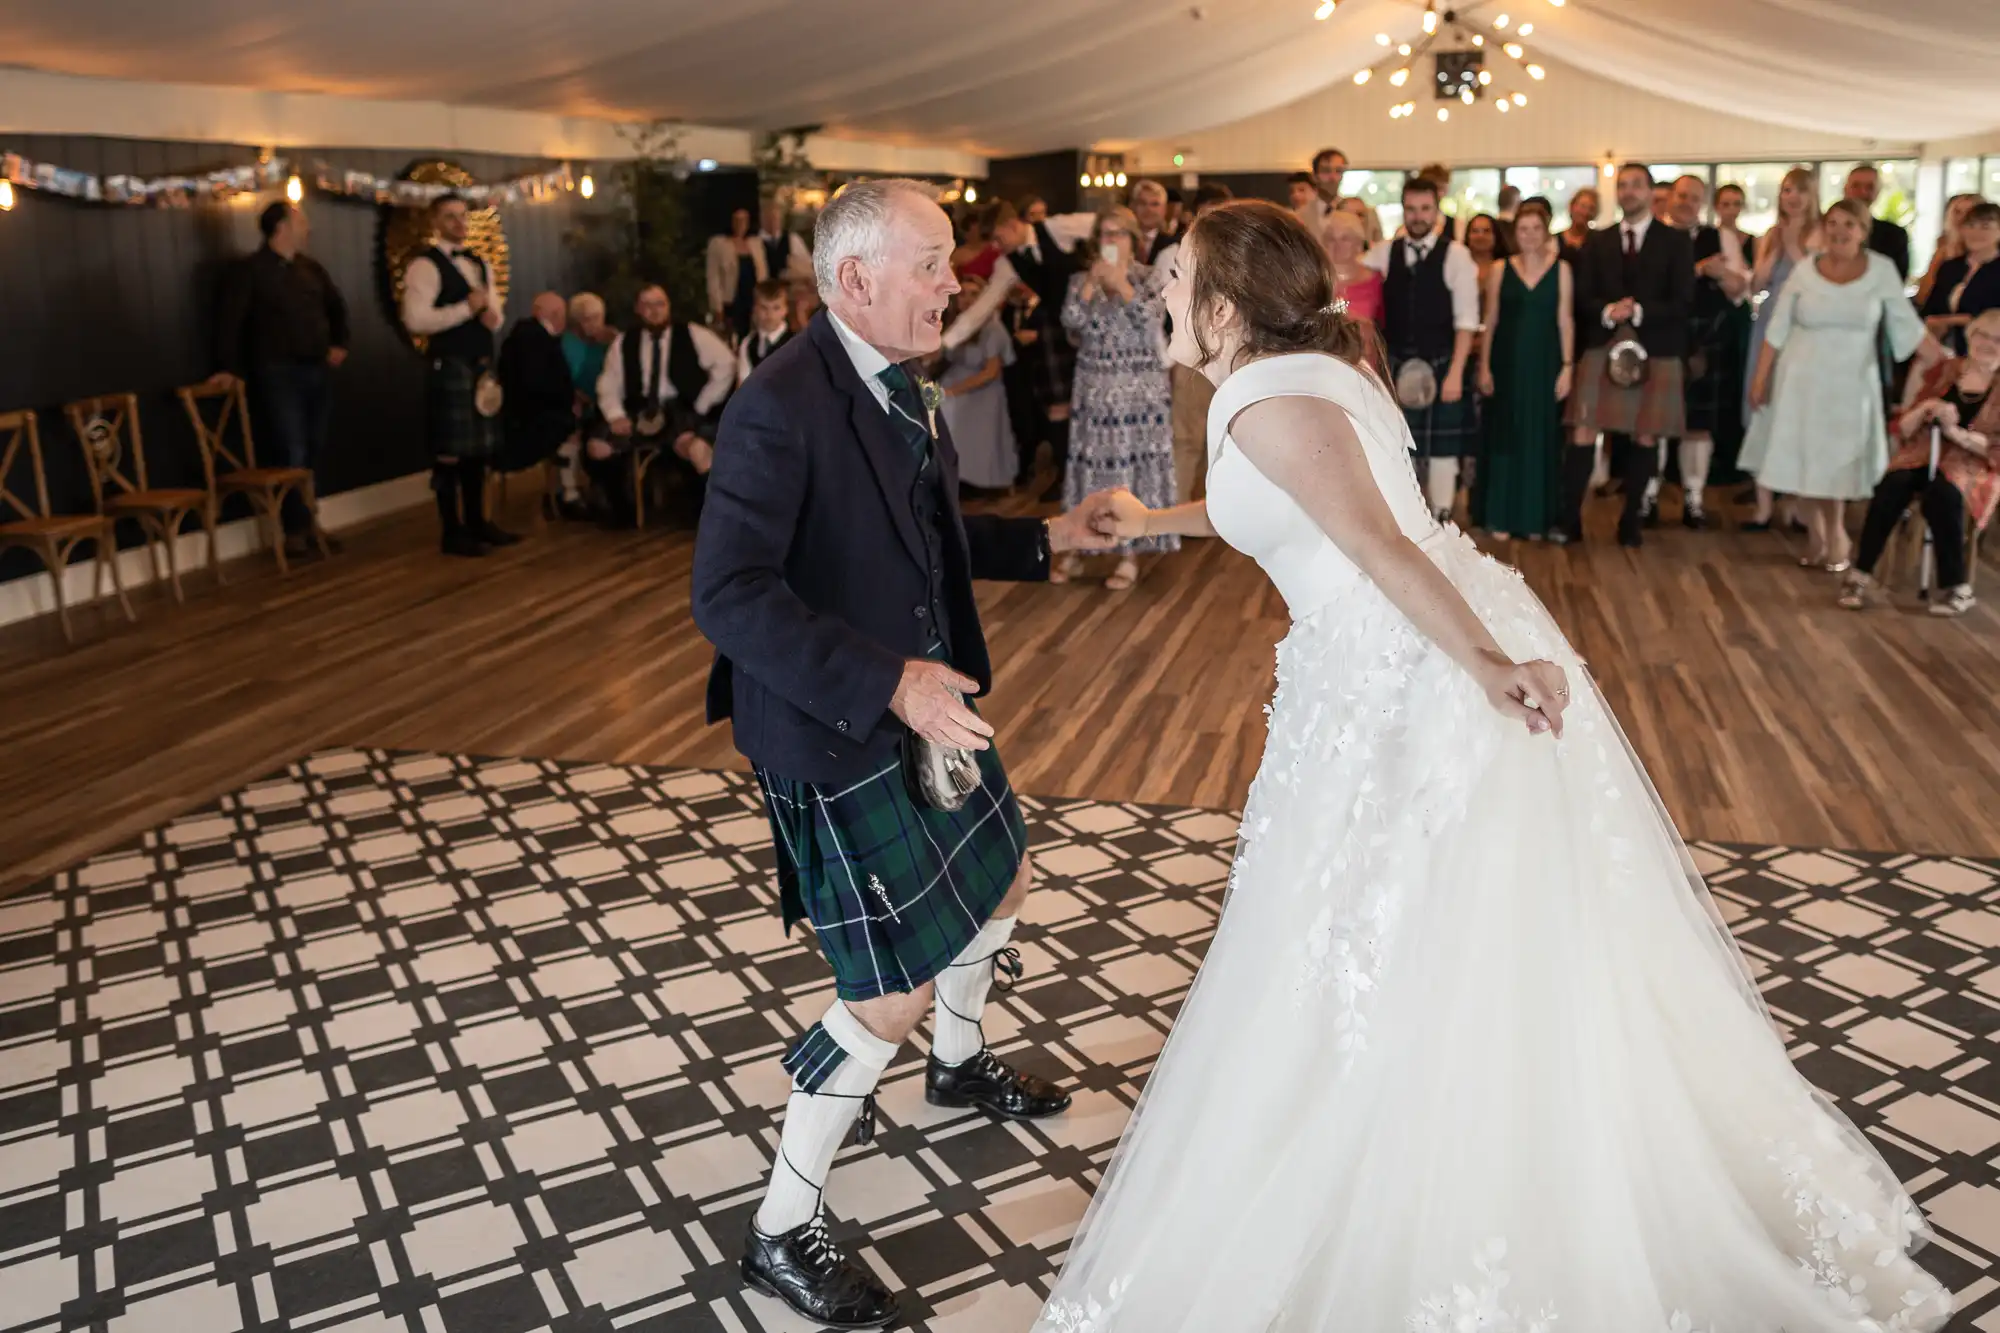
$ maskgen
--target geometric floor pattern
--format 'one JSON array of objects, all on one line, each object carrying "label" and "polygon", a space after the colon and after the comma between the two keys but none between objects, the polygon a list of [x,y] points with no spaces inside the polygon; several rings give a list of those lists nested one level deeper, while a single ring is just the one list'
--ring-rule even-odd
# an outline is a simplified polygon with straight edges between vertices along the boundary
[{"label": "geometric floor pattern", "polygon": [[[681,1333],[809,1328],[739,1284],[733,1263],[772,1150],[787,1083],[775,1056],[825,1008],[825,964],[776,926],[767,827],[750,781],[727,773],[346,750],[320,754],[0,904],[0,1329],[126,1332]],[[1029,1325],[1213,931],[1237,822],[1223,812],[1024,799],[1043,880],[1019,934],[1028,980],[989,1009],[988,1038],[1016,1061],[1077,1090],[1071,1113],[1036,1125],[1001,1125],[923,1104],[921,1054],[909,1046],[884,1081],[876,1141],[843,1157],[827,1200],[839,1234],[870,1237],[864,1257],[906,1296],[907,1327],[932,1333],[1020,1333]],[[1940,1237],[1923,1261],[1960,1294],[1954,1329],[2000,1329],[2000,866],[1975,860],[1699,845],[1695,853],[1786,1026],[1796,1061],[1875,1141],[1933,1219]]]}]

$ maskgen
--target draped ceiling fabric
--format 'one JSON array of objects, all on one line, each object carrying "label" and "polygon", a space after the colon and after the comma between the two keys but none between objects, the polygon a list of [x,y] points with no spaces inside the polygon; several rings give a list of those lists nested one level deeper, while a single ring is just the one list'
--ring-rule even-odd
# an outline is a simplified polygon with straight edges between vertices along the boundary
[{"label": "draped ceiling fabric", "polygon": [[[1007,4],[927,4],[901,0],[599,0],[555,6],[473,0],[347,0],[325,5],[271,5],[268,0],[12,0],[0,6],[0,61],[50,72],[425,101],[626,120],[659,117],[764,130],[814,124],[851,136],[958,146],[998,155],[1130,142],[1211,128],[1278,107],[1346,78],[1381,55],[1376,32],[1403,40],[1420,32],[1422,5],[1411,0],[1345,0],[1329,21],[1312,20],[1313,0],[1014,0]],[[1474,0],[1459,6],[1486,22],[1504,10],[1537,23],[1536,50],[1673,99],[1770,121],[1882,140],[1926,142],[2000,129],[2000,4],[1992,0],[1568,0]]]}]

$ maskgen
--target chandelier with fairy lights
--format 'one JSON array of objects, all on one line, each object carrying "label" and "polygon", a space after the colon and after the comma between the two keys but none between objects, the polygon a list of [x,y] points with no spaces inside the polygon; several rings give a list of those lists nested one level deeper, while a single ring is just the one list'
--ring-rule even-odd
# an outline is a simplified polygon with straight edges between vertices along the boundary
[{"label": "chandelier with fairy lights", "polygon": [[[1353,82],[1362,87],[1381,79],[1394,89],[1414,91],[1419,77],[1416,71],[1429,58],[1437,120],[1450,121],[1453,103],[1469,109],[1485,99],[1503,115],[1528,105],[1525,83],[1543,81],[1548,73],[1520,40],[1532,36],[1535,24],[1508,12],[1508,0],[1477,0],[1445,7],[1432,0],[1408,0],[1423,5],[1422,33],[1409,42],[1395,43],[1385,31],[1375,34],[1376,44],[1388,51],[1377,62],[1354,73]],[[1391,119],[1403,119],[1419,114],[1416,100],[1396,100],[1387,110]],[[1313,12],[1314,19],[1325,21],[1335,14],[1339,0],[1319,0]],[[1563,8],[1567,0],[1544,0],[1554,8]]]}]

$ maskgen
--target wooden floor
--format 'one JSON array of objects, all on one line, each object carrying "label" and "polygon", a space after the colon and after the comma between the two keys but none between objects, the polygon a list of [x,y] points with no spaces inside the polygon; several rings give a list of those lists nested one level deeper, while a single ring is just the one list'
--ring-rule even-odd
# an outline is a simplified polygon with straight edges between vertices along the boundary
[{"label": "wooden floor", "polygon": [[[739,765],[725,730],[703,727],[700,711],[710,652],[689,621],[687,537],[560,527],[482,562],[437,557],[428,514],[416,510],[350,536],[345,555],[280,580],[262,564],[245,565],[221,591],[196,575],[185,607],[147,588],[136,628],[84,614],[80,647],[64,651],[51,622],[0,630],[0,890],[36,879],[324,746],[347,745],[715,767]],[[1568,551],[1523,544],[1510,551],[1592,666],[1673,814],[1691,838],[2000,856],[2000,619],[1986,606],[1959,622],[1934,621],[1908,602],[1859,616],[1834,609],[1832,577],[1798,570],[1785,537],[1663,528],[1637,553],[1609,544],[1610,502],[1599,502],[1592,544]],[[1227,807],[1240,803],[1259,757],[1283,606],[1252,565],[1213,541],[1161,560],[1134,592],[1114,596],[1095,586],[983,586],[980,597],[999,675],[988,707],[1017,786],[1030,793]]]}]

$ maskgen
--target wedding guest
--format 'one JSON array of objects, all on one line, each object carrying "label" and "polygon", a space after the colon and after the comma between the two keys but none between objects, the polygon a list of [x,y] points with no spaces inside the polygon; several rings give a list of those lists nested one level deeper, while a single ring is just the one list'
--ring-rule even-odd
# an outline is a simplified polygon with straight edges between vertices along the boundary
[{"label": "wedding guest", "polygon": [[1337,201],[1336,210],[1350,214],[1363,224],[1366,242],[1371,248],[1386,238],[1378,211],[1364,199],[1358,196],[1346,196]]},{"label": "wedding guest", "polygon": [[[280,201],[267,206],[258,217],[263,243],[251,256],[230,266],[222,290],[217,323],[217,371],[209,383],[220,386],[244,382],[267,465],[307,468],[316,475],[325,451],[331,419],[331,373],[347,359],[350,333],[346,303],[327,270],[305,252],[311,229],[306,214],[295,205]],[[314,518],[303,497],[295,490],[286,493],[281,512],[286,556],[303,559],[313,551]],[[330,552],[338,548],[332,537],[320,534]]]},{"label": "wedding guest", "polygon": [[787,226],[787,211],[784,200],[775,194],[763,199],[760,206],[760,226],[758,241],[765,253],[765,272],[768,279],[793,283],[814,281],[810,247],[804,237]]},{"label": "wedding guest", "polygon": [[1560,510],[1567,487],[1559,473],[1565,465],[1584,469],[1575,489],[1579,502],[1589,477],[1590,456],[1564,448],[1562,402],[1569,394],[1574,358],[1573,286],[1570,269],[1550,231],[1553,214],[1549,201],[1537,195],[1520,203],[1513,218],[1517,253],[1496,264],[1484,284],[1485,331],[1478,382],[1485,397],[1485,453],[1473,494],[1472,521],[1500,541],[1516,533],[1567,542],[1573,518]]},{"label": "wedding guest", "polygon": [[1466,224],[1464,243],[1474,261],[1476,271],[1482,286],[1498,264],[1512,253],[1506,242],[1499,220],[1494,215],[1482,213],[1472,217]]},{"label": "wedding guest", "polygon": [[1317,197],[1305,204],[1303,210],[1295,209],[1314,236],[1322,234],[1327,213],[1337,206],[1342,197],[1341,190],[1348,161],[1346,155],[1338,148],[1323,148],[1314,155],[1311,165],[1311,181]]},{"label": "wedding guest", "polygon": [[[1096,257],[1087,270],[1071,277],[1060,321],[1077,348],[1070,417],[1072,436],[1064,487],[1064,507],[1107,489],[1124,488],[1150,507],[1171,507],[1177,495],[1174,472],[1170,382],[1165,352],[1163,290],[1166,275],[1135,258],[1139,225],[1127,209],[1111,208],[1101,212],[1087,252]],[[1165,536],[1124,543],[1106,589],[1129,590],[1139,578],[1138,554],[1178,550],[1179,537]],[[1064,559],[1051,574],[1051,582],[1065,582],[1081,572],[1076,559]]]},{"label": "wedding guest", "polygon": [[1501,245],[1505,247],[1505,254],[1510,255],[1515,253],[1513,238],[1513,225],[1522,197],[1520,188],[1512,184],[1504,184],[1498,193],[1494,215],[1499,232]]},{"label": "wedding guest", "polygon": [[735,383],[743,383],[762,361],[795,335],[788,322],[789,288],[784,281],[770,278],[755,288],[751,331],[738,346]]},{"label": "wedding guest", "polygon": [[1287,182],[1288,205],[1309,227],[1323,210],[1313,176],[1307,172],[1292,173]]},{"label": "wedding guest", "polygon": [[[1678,464],[1683,493],[1682,525],[1696,531],[1706,526],[1705,494],[1719,434],[1733,440],[1740,418],[1742,344],[1731,342],[1732,317],[1737,308],[1723,287],[1724,243],[1721,229],[1700,222],[1708,204],[1706,180],[1692,174],[1679,176],[1672,184],[1671,224],[1691,237],[1695,274],[1686,383],[1685,430],[1678,447]],[[1741,282],[1747,287],[1749,270],[1741,270]]]},{"label": "wedding guest", "polygon": [[1938,269],[1947,261],[1961,256],[1964,252],[1963,243],[1959,236],[1959,227],[1967,211],[1974,205],[1982,201],[1982,196],[1972,193],[1954,195],[1947,203],[1944,223],[1929,267],[1919,282],[1915,298],[1920,308],[1928,302],[1936,280]]},{"label": "wedding guest", "polygon": [[477,392],[481,378],[494,367],[494,332],[504,324],[504,302],[493,286],[489,266],[465,244],[470,233],[470,208],[461,196],[447,191],[432,203],[427,214],[436,241],[412,259],[405,272],[400,315],[409,334],[425,339],[428,446],[434,459],[432,482],[441,524],[441,550],[448,555],[477,558],[520,539],[491,522],[484,513],[485,474],[499,444],[496,418],[480,413]]},{"label": "wedding guest", "polygon": [[1601,207],[1601,196],[1595,188],[1586,186],[1576,191],[1568,202],[1568,227],[1560,233],[1560,242],[1566,258],[1573,259],[1581,250],[1594,228],[1594,224]]},{"label": "wedding guest", "polygon": [[[1754,426],[1756,413],[1749,394],[1770,319],[1777,301],[1792,273],[1820,250],[1821,241],[1814,173],[1809,168],[1797,167],[1787,172],[1780,184],[1776,223],[1758,242],[1750,289],[1753,297],[1761,295],[1762,301],[1754,311],[1745,367],[1743,416],[1747,427]],[[1752,519],[1742,525],[1744,531],[1761,532],[1772,529],[1776,495],[1759,480],[1755,488],[1755,507]],[[1747,428],[1738,466],[1755,477],[1763,464],[1757,446],[1769,436],[1755,436]]]},{"label": "wedding guest", "polygon": [[560,294],[548,290],[533,297],[530,315],[518,321],[499,350],[498,371],[503,391],[502,421],[504,445],[499,464],[503,471],[521,471],[557,456],[560,449],[575,442],[578,422],[575,391],[562,341],[567,322],[567,306]]},{"label": "wedding guest", "polygon": [[1130,192],[1131,210],[1139,228],[1137,259],[1150,266],[1157,266],[1161,255],[1178,240],[1166,222],[1167,196],[1165,187],[1155,180],[1143,179],[1134,183]]},{"label": "wedding guest", "polygon": [[[1474,441],[1476,420],[1466,377],[1480,318],[1478,273],[1469,250],[1443,233],[1437,184],[1427,176],[1408,177],[1402,191],[1403,235],[1373,247],[1366,264],[1384,276],[1384,342],[1389,364],[1421,464],[1430,506],[1439,515],[1449,515],[1455,505],[1460,459]],[[1404,389],[1425,376],[1435,388],[1428,405],[1412,405]]]},{"label": "wedding guest", "polygon": [[[1874,572],[1892,532],[1913,499],[1919,499],[1931,534],[1938,581],[1946,596],[1929,604],[1933,616],[1959,616],[1974,606],[1966,546],[1967,517],[1977,531],[1984,531],[2000,502],[2000,468],[1996,468],[1995,450],[2000,448],[2000,395],[1991,391],[2000,368],[2000,309],[1990,309],[1973,318],[1966,327],[1969,356],[1938,362],[1924,376],[1911,375],[1896,426],[1898,450],[1871,499],[1855,563],[1838,603],[1855,611],[1866,607]],[[1941,449],[1933,462],[1930,437],[1935,426]]]},{"label": "wedding guest", "polygon": [[1888,465],[1883,378],[1877,352],[1878,336],[1885,339],[1896,362],[1915,355],[1923,369],[1945,354],[1903,294],[1892,260],[1868,249],[1870,218],[1865,205],[1851,197],[1836,201],[1822,217],[1823,251],[1794,271],[1775,302],[1751,385],[1751,402],[1761,410],[1750,428],[1750,448],[1759,460],[1758,481],[1772,490],[1800,497],[1806,511],[1811,547],[1800,563],[1840,573],[1849,569],[1850,541],[1842,518],[1846,501],[1869,498]]},{"label": "wedding guest", "polygon": [[1738,462],[1747,421],[1743,412],[1747,354],[1752,326],[1751,292],[1757,237],[1743,233],[1738,222],[1747,202],[1743,188],[1733,183],[1719,186],[1713,199],[1715,252],[1710,254],[1697,236],[1697,303],[1703,302],[1701,284],[1713,284],[1722,298],[1719,320],[1705,352],[1713,402],[1705,400],[1700,413],[1691,405],[1691,431],[1706,419],[1714,445],[1706,475],[1711,483],[1734,485],[1745,479]]},{"label": "wedding guest", "polygon": [[[1649,167],[1629,162],[1616,173],[1616,191],[1621,220],[1617,226],[1593,233],[1577,259],[1574,287],[1575,320],[1585,346],[1567,413],[1574,448],[1593,448],[1599,434],[1618,433],[1634,437],[1624,465],[1625,509],[1619,524],[1619,542],[1631,548],[1642,544],[1641,530],[1646,488],[1654,473],[1658,441],[1683,434],[1685,418],[1684,360],[1693,295],[1694,267],[1690,237],[1651,215],[1653,184]],[[1612,381],[1610,352],[1614,342],[1635,338],[1647,355],[1645,378],[1634,385]]]},{"label": "wedding guest", "polygon": [[1921,309],[1929,329],[1957,354],[1965,353],[1964,328],[1979,314],[2000,304],[2000,231],[2000,204],[1981,201],[1967,208],[1957,230],[1961,254],[1938,265],[1929,297]]},{"label": "wedding guest", "polygon": [[[1889,258],[1899,279],[1907,280],[1910,266],[1910,245],[1907,229],[1886,219],[1871,217],[1868,238],[1868,248]],[[1864,212],[1872,213],[1879,195],[1881,177],[1875,164],[1863,162],[1851,169],[1845,181],[1845,197],[1862,205]]]},{"label": "wedding guest", "polygon": [[634,301],[638,323],[618,334],[610,348],[595,392],[611,439],[591,441],[587,449],[594,477],[611,502],[613,522],[623,525],[632,519],[637,498],[630,488],[632,469],[626,465],[632,450],[653,445],[675,461],[692,483],[697,514],[706,477],[712,465],[716,414],[734,383],[735,359],[723,338],[706,326],[674,320],[665,288],[653,283],[642,288]]},{"label": "wedding guest", "polygon": [[1368,265],[1365,232],[1360,220],[1344,209],[1329,213],[1323,236],[1323,242],[1334,265],[1337,298],[1347,303],[1346,313],[1350,318],[1368,321],[1379,333],[1384,316],[1383,275]]},{"label": "wedding guest", "polygon": [[1655,221],[1671,224],[1672,182],[1656,182],[1652,187],[1652,216]]},{"label": "wedding guest", "polygon": [[[957,453],[961,485],[984,492],[1005,491],[1014,481],[1017,468],[1017,447],[1010,422],[1002,373],[1012,354],[1011,340],[1004,320],[989,320],[971,339],[945,350],[940,382],[943,398],[940,410]],[[985,284],[979,277],[966,278],[952,299],[954,312],[961,315],[977,298]]]},{"label": "wedding guest", "polygon": [[560,343],[570,373],[579,425],[577,438],[558,451],[562,461],[558,473],[559,497],[548,505],[549,516],[576,520],[586,516],[582,494],[583,479],[582,441],[604,434],[605,426],[596,407],[595,390],[614,331],[608,324],[604,300],[593,292],[580,292],[569,299],[566,327]]},{"label": "wedding guest", "polygon": [[730,234],[711,237],[706,254],[706,275],[711,323],[716,328],[727,327],[739,338],[748,332],[756,284],[769,279],[765,247],[751,232],[751,216],[748,210],[739,208],[731,214]]}]

